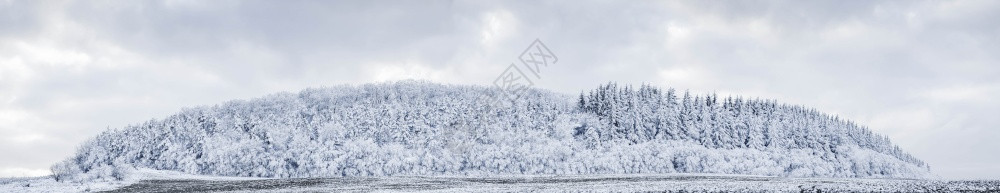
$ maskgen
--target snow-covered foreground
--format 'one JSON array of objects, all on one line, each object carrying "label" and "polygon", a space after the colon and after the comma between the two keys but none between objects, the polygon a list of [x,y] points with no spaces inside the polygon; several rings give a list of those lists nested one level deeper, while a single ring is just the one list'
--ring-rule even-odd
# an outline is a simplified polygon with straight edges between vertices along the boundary
[{"label": "snow-covered foreground", "polygon": [[265,178],[229,177],[224,177],[195,175],[172,171],[165,171],[146,169],[139,169],[128,172],[127,178],[119,181],[97,181],[84,183],[76,182],[58,182],[51,176],[23,178],[0,178],[0,192],[96,192],[109,191],[132,185],[145,183],[149,181],[162,180],[186,180],[209,181],[221,182],[224,181],[242,181],[261,180]]},{"label": "snow-covered foreground", "polygon": [[134,182],[124,182],[126,181],[114,182],[80,183],[69,183],[57,182],[51,177],[47,176],[45,177],[17,178],[0,178],[0,192],[85,192],[110,190],[130,184]]},{"label": "snow-covered foreground", "polygon": [[570,177],[548,176],[475,178],[459,177],[400,177],[378,178],[321,178],[275,179],[241,181],[163,180],[144,181],[109,192],[216,192],[403,192],[995,192],[1000,191],[1000,181],[937,181],[915,180],[853,179],[796,179],[744,176],[665,175],[618,175],[616,176],[574,176]]},{"label": "snow-covered foreground", "polygon": [[423,177],[419,176],[397,177],[316,178],[271,179],[198,176],[167,172],[146,170],[128,180],[117,182],[105,182],[84,184],[55,182],[50,178],[7,179],[0,181],[0,192],[84,192],[89,191],[104,192],[651,192],[855,192],[1000,192],[1000,181],[952,181],[889,179],[786,178],[754,176],[699,174],[627,175],[544,176],[460,177]]}]

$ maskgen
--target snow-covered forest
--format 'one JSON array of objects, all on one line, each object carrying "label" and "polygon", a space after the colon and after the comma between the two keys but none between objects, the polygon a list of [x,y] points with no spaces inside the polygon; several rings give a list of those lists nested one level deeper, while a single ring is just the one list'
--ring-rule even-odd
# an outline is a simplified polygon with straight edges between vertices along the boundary
[{"label": "snow-covered forest", "polygon": [[516,99],[506,99],[501,89],[481,86],[446,85],[417,81],[396,82],[304,90],[298,93],[281,93],[251,100],[237,100],[214,106],[187,109],[169,117],[104,132],[82,144],[75,155],[51,167],[57,180],[74,181],[121,179],[135,168],[170,170],[194,174],[257,177],[325,177],[348,176],[435,175],[582,174],[683,173],[714,173],[801,177],[872,177],[921,178],[929,176],[929,166],[890,143],[889,139],[857,124],[807,108],[765,100],[696,95],[646,86],[637,87],[608,84],[575,96],[530,88]]}]

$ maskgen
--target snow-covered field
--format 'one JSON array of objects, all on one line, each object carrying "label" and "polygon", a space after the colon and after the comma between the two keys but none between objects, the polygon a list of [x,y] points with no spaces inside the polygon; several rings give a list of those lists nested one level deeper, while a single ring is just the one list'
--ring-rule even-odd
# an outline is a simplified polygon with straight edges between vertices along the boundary
[{"label": "snow-covered field", "polygon": [[[0,178],[0,192],[96,192],[109,191],[132,185],[147,183],[148,181],[163,180],[186,180],[209,181],[221,182],[224,181],[241,181],[260,180],[264,178],[228,177],[207,176],[199,175],[194,175],[171,171],[163,171],[147,169],[141,169],[130,172],[126,179],[119,181],[98,181],[85,183],[71,182],[57,182],[51,176],[22,178]],[[156,192],[152,188],[150,191]]]},{"label": "snow-covered field", "polygon": [[313,178],[276,179],[198,176],[169,172],[144,170],[139,172],[131,178],[118,182],[74,183],[59,183],[47,177],[7,179],[0,179],[0,192],[190,192],[648,192],[652,191],[657,192],[996,192],[1000,191],[1000,181],[949,181],[894,179],[845,179],[823,178],[784,178],[757,176],[699,174],[625,175],[545,176],[466,177],[462,176],[427,177],[415,176],[401,177]]},{"label": "snow-covered field", "polygon": [[85,183],[72,183],[56,182],[52,177],[46,176],[44,177],[18,178],[0,178],[0,192],[86,192],[105,191],[135,183],[136,181],[103,182]]}]

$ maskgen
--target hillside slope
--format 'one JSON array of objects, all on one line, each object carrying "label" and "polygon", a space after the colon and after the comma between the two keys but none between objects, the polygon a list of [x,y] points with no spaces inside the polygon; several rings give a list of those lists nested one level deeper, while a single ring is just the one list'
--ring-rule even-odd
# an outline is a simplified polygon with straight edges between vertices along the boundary
[{"label": "hillside slope", "polygon": [[808,109],[769,101],[684,95],[680,98],[674,91],[642,86],[637,89],[610,84],[574,97],[536,89],[529,90],[516,100],[501,99],[501,90],[478,86],[445,85],[405,80],[401,82],[304,90],[298,93],[282,93],[251,100],[237,100],[214,106],[188,109],[169,117],[104,132],[82,144],[75,155],[51,168],[57,179],[72,181],[121,178],[134,168],[147,168],[210,175],[258,177],[323,177],[346,176],[437,175],[576,174],[661,173],[715,173],[802,177],[872,177],[923,178],[929,175],[928,166],[889,143],[888,139],[855,124]]}]

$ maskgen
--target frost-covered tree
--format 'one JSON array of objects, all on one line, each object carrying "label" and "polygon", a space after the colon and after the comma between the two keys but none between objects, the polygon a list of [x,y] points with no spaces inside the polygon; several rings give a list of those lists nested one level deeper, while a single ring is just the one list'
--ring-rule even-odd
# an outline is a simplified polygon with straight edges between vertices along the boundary
[{"label": "frost-covered tree", "polygon": [[166,118],[106,131],[82,144],[75,155],[51,168],[58,180],[122,179],[131,168],[147,168],[222,176],[306,177],[420,175],[567,174],[703,172],[808,177],[924,177],[928,171],[926,164],[899,149],[886,138],[856,124],[802,107],[758,99],[720,98],[715,95],[696,96],[686,91],[681,97],[672,89],[665,90],[646,85],[636,87],[607,84],[573,97],[531,88],[516,99],[505,98],[502,90],[488,87],[445,85],[412,81],[310,89],[295,93],[282,93],[251,100],[237,100],[218,105],[186,109]]}]

